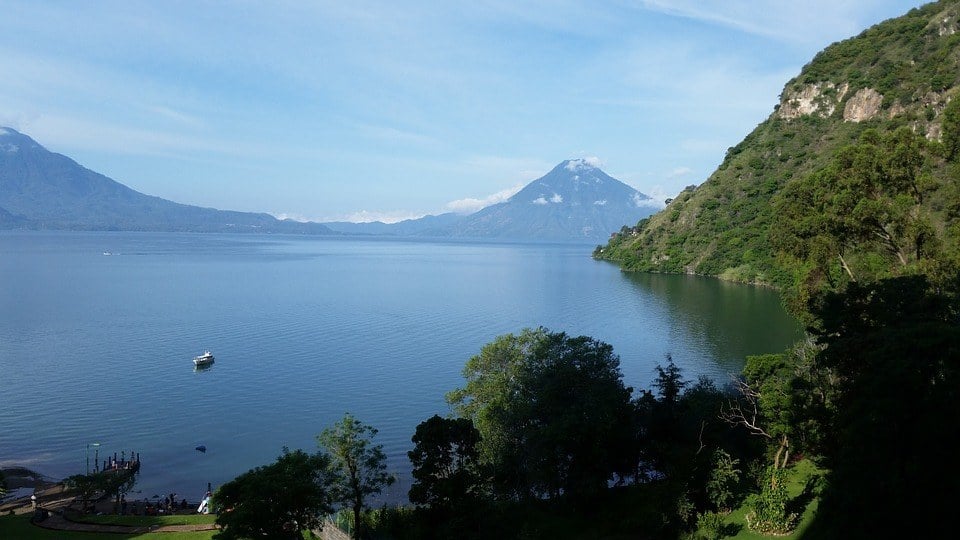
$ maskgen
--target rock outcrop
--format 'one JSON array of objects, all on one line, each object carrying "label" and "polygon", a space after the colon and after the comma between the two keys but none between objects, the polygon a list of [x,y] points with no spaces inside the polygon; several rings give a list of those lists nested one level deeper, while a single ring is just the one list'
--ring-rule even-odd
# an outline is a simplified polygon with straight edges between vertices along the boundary
[{"label": "rock outcrop", "polygon": [[872,119],[879,113],[883,100],[883,96],[878,92],[871,88],[864,88],[857,91],[847,102],[844,108],[843,119],[848,122],[860,122]]}]

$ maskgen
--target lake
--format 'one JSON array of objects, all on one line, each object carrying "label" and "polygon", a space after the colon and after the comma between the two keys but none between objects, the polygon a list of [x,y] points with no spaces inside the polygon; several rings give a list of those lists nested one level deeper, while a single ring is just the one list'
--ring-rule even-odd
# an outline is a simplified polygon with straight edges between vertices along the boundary
[{"label": "lake", "polygon": [[[376,428],[398,482],[384,494],[383,501],[404,501],[410,482],[407,454],[416,425],[432,415],[449,413],[443,394],[462,384],[461,369],[467,360],[499,335],[537,326],[600,339],[615,347],[627,385],[646,389],[669,352],[689,380],[704,374],[723,384],[742,367],[745,355],[779,352],[802,335],[798,326],[782,309],[776,291],[692,276],[625,274],[612,264],[591,260],[591,246],[380,239],[374,238],[261,236],[172,233],[4,232],[0,233],[0,465],[20,464],[58,478],[83,472],[96,455],[138,451],[144,464],[133,499],[174,492],[195,501],[209,482],[216,486],[251,468],[274,460],[284,447],[316,450],[315,435],[348,412]],[[209,349],[217,358],[212,368],[196,373],[190,360]]]}]

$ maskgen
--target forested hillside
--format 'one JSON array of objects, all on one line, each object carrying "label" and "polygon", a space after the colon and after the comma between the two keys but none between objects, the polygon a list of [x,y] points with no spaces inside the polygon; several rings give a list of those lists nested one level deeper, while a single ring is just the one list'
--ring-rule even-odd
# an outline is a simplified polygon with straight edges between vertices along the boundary
[{"label": "forested hillside", "polygon": [[[766,483],[745,498],[747,529],[768,534],[796,529],[802,538],[939,538],[951,535],[950,500],[941,487],[960,481],[957,467],[950,465],[952,441],[960,438],[960,269],[960,44],[959,1],[937,2],[878,25],[849,40],[829,46],[786,85],[778,109],[739,144],[729,150],[721,166],[703,185],[686,189],[660,213],[624,230],[594,252],[596,257],[619,261],[628,270],[696,273],[780,286],[788,309],[807,325],[808,339],[782,354],[750,357],[736,386],[741,397],[721,407],[720,417],[765,441],[765,457],[752,463],[767,465]],[[819,506],[809,524],[796,526],[804,495],[791,499],[786,487],[801,454],[828,470],[822,482],[808,485]],[[697,519],[698,532],[716,538],[734,534],[739,517],[735,511],[720,519]],[[749,455],[727,448],[738,460],[751,461]]]},{"label": "forested hillside", "polygon": [[[929,241],[934,236],[939,250],[955,256],[957,248],[956,222],[957,178],[952,162],[956,155],[958,102],[952,99],[960,92],[960,3],[952,0],[930,4],[868,29],[856,37],[830,45],[785,86],[777,109],[740,143],[729,149],[721,165],[702,185],[685,189],[660,213],[623,230],[594,252],[596,257],[618,262],[627,270],[715,275],[734,280],[787,286],[805,278],[796,257],[781,257],[782,247],[772,235],[780,221],[800,217],[783,215],[781,205],[787,204],[793,186],[832,166],[843,148],[860,143],[875,145],[902,127],[917,138],[908,142],[901,132],[900,142],[911,146],[915,162],[908,164],[918,179],[914,212],[923,212]],[[847,254],[855,258],[876,247],[864,242]],[[898,195],[891,191],[884,204],[893,204]],[[834,256],[836,269],[844,263]]]}]

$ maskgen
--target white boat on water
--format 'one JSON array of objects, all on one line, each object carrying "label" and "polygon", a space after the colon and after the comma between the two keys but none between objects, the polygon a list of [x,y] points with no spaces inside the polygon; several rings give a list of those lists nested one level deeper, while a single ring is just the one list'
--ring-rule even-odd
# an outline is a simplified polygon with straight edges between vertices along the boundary
[{"label": "white boat on water", "polygon": [[198,367],[208,365],[214,363],[214,357],[210,351],[205,351],[204,355],[196,356],[193,360],[194,365]]}]

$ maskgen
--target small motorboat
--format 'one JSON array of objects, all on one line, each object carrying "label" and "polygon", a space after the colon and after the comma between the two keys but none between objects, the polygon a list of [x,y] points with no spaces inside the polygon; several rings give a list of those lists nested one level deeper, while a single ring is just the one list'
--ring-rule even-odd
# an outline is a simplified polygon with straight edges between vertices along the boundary
[{"label": "small motorboat", "polygon": [[210,351],[204,351],[206,352],[202,355],[194,357],[193,362],[196,367],[206,366],[212,364],[214,361],[214,357]]}]

